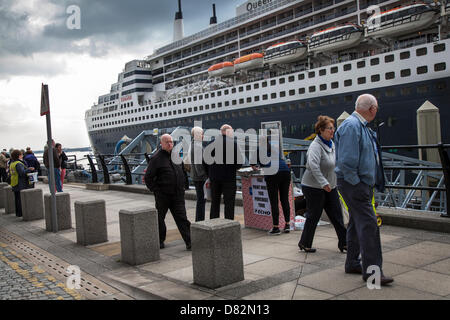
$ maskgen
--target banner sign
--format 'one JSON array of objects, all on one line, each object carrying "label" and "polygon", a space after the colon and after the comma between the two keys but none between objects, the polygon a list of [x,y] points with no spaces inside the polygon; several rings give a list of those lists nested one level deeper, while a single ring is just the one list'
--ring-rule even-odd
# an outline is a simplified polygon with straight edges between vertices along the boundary
[{"label": "banner sign", "polygon": [[50,113],[49,100],[48,85],[46,85],[42,84],[41,93],[41,102],[40,115],[42,116],[46,115]]},{"label": "banner sign", "polygon": [[271,216],[271,208],[266,183],[263,177],[252,177],[251,180],[252,194],[253,202],[254,214],[259,215],[267,216]]}]

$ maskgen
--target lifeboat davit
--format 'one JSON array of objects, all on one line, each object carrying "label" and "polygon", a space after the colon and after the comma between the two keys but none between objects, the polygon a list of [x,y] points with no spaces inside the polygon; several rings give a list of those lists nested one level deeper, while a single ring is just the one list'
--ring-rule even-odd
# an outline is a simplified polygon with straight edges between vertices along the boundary
[{"label": "lifeboat davit", "polygon": [[435,21],[439,13],[437,10],[426,4],[414,4],[411,5],[393,9],[369,17],[367,21],[367,33],[369,37],[377,38],[384,37],[393,37],[413,32],[427,27]]},{"label": "lifeboat davit", "polygon": [[264,62],[270,65],[277,64],[283,64],[293,62],[301,59],[305,57],[307,53],[307,46],[302,42],[297,40],[288,42],[275,44],[266,49],[264,56]]},{"label": "lifeboat davit", "polygon": [[362,28],[356,25],[352,24],[348,24],[343,26],[333,27],[314,33],[311,37],[309,41],[309,50],[312,52],[316,52],[337,51],[341,50],[358,45],[362,40],[364,36]]},{"label": "lifeboat davit", "polygon": [[250,69],[254,69],[261,68],[263,65],[264,59],[264,55],[260,53],[251,53],[253,54],[246,55],[236,59],[234,62],[235,70],[236,72],[241,70]]},{"label": "lifeboat davit", "polygon": [[235,70],[234,69],[234,64],[231,62],[223,62],[214,65],[209,68],[208,71],[209,76],[214,77],[220,77],[233,75]]}]

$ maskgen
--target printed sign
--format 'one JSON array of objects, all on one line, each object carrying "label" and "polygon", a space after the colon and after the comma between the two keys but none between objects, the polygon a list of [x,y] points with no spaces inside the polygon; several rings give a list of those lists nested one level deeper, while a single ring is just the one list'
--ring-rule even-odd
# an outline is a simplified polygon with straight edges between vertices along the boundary
[{"label": "printed sign", "polygon": [[49,114],[50,112],[49,100],[48,85],[46,85],[42,84],[41,91],[41,102],[40,115],[43,116]]},{"label": "printed sign", "polygon": [[252,194],[253,202],[254,214],[258,215],[267,216],[271,216],[271,208],[266,183],[263,177],[254,177],[251,179],[252,187]]}]

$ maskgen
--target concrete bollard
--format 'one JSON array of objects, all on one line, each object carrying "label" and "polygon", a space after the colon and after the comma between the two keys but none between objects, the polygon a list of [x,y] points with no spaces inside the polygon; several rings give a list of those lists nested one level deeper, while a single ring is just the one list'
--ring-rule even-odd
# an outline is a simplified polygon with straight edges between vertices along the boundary
[{"label": "concrete bollard", "polygon": [[145,208],[140,209],[130,210],[120,210],[119,214],[121,249],[121,261],[131,265],[138,265],[159,260],[160,258],[160,248],[158,224],[158,215],[156,209]]},{"label": "concrete bollard", "polygon": [[194,283],[198,285],[213,289],[244,280],[244,271],[243,256],[241,234],[241,227],[239,222],[225,219],[214,219],[191,224],[192,259],[193,263],[193,275]]},{"label": "concrete bollard", "polygon": [[75,209],[76,233],[77,239],[77,243],[83,245],[91,245],[108,241],[105,200],[95,200],[93,201],[75,201],[74,205]]},{"label": "concrete bollard", "polygon": [[6,195],[3,189],[9,186],[8,185],[7,183],[0,183],[0,209],[5,208],[6,206]]},{"label": "concrete bollard", "polygon": [[15,213],[15,195],[13,191],[11,186],[6,186],[8,187],[3,188],[3,190],[5,198],[5,213],[6,215]]},{"label": "concrete bollard", "polygon": [[[71,212],[70,199],[70,193],[56,193],[56,203],[57,225],[57,229],[58,231],[70,229],[72,228]],[[51,232],[53,231],[53,227],[51,205],[51,194],[44,194],[45,219],[46,227],[46,231]]]},{"label": "concrete bollard", "polygon": [[20,194],[21,200],[23,221],[30,221],[39,220],[44,218],[43,190],[41,189],[27,189],[21,191]]},{"label": "concrete bollard", "polygon": [[[439,109],[427,100],[417,111],[417,124],[418,144],[421,145],[433,144],[437,144],[441,142],[441,135],[440,114]],[[440,159],[439,154],[437,149],[423,149],[419,151],[419,159],[422,160],[435,162],[440,164]]]}]

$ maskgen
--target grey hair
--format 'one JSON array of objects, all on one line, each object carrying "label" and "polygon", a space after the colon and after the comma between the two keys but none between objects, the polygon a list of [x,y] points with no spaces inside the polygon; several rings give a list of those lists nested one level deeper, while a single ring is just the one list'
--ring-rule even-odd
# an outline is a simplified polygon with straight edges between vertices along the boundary
[{"label": "grey hair", "polygon": [[365,111],[369,110],[371,106],[375,106],[377,105],[377,101],[375,97],[373,95],[369,94],[361,94],[357,99],[355,105],[355,110],[358,110]]},{"label": "grey hair", "polygon": [[201,127],[195,126],[197,127],[193,127],[191,131],[191,136],[194,137],[194,136],[203,134],[203,129]]}]

